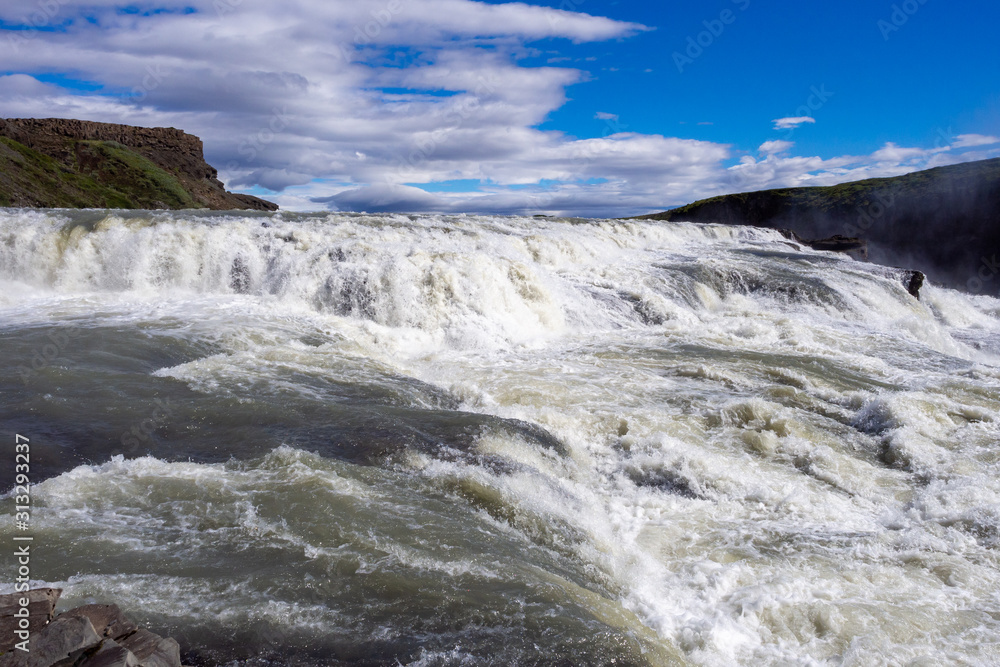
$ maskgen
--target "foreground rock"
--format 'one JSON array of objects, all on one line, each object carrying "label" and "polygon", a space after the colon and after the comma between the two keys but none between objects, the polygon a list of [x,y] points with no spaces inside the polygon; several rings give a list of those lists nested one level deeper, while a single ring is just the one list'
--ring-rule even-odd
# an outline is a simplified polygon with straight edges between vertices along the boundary
[{"label": "foreground rock", "polygon": [[[54,617],[54,610],[61,593],[60,589],[44,588],[18,594],[0,596],[0,654],[12,650],[19,638],[15,631],[20,629],[34,635],[47,625]],[[28,599],[27,612],[27,628],[23,628],[21,613],[22,606],[20,602],[24,599]]]},{"label": "foreground rock", "polygon": [[66,208],[181,209],[185,208],[277,210],[277,205],[252,196],[227,192],[218,178],[217,170],[204,161],[202,139],[174,128],[148,128],[66,119],[0,119],[0,206]]},{"label": "foreground rock", "polygon": [[[175,640],[162,637],[138,626],[126,617],[116,605],[93,604],[75,608],[52,618],[52,613],[61,591],[57,589],[40,589],[32,592],[0,596],[0,611],[5,630],[0,640],[0,667],[181,667],[179,646]],[[28,596],[32,601],[28,608],[33,618],[45,618],[45,622],[29,628],[30,638],[27,651],[21,650],[20,639],[13,631],[17,624],[17,611],[21,608],[20,599]],[[13,626],[8,625],[9,620],[14,622]]]}]

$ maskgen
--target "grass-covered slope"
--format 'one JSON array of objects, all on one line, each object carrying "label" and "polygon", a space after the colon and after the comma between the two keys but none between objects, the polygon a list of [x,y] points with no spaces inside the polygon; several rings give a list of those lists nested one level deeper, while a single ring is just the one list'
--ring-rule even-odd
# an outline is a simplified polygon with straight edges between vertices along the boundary
[{"label": "grass-covered slope", "polygon": [[791,188],[718,196],[672,210],[642,217],[648,219],[749,225],[792,230],[804,238],[824,238],[840,234],[868,240],[872,260],[906,265],[926,271],[937,282],[995,293],[1000,289],[1000,274],[984,280],[979,271],[1000,251],[1000,158],[936,168],[896,177],[865,180],[827,187]]},{"label": "grass-covered slope", "polygon": [[164,207],[173,209],[182,208],[196,208],[200,206],[185,189],[177,177],[154,164],[150,160],[120,144],[109,141],[82,141],[77,143],[77,167],[80,172],[89,174],[99,182],[121,192],[140,208]]},{"label": "grass-covered slope", "polygon": [[78,173],[62,165],[52,158],[29,148],[8,138],[0,137],[0,206],[37,206],[48,205],[52,207],[74,208],[87,206],[121,208],[133,208],[132,203],[123,194],[100,184],[92,177]]},{"label": "grass-covered slope", "polygon": [[63,208],[179,209],[192,208],[277,210],[276,205],[251,196],[227,192],[217,177],[217,171],[204,161],[202,140],[173,128],[145,128],[67,119],[0,119],[0,206]]},{"label": "grass-covered slope", "polygon": [[115,142],[84,141],[76,145],[76,169],[66,166],[53,158],[5,137],[0,137],[0,206],[41,206],[57,208],[173,208],[198,208],[197,204],[181,185],[176,176],[168,173],[140,155]]}]

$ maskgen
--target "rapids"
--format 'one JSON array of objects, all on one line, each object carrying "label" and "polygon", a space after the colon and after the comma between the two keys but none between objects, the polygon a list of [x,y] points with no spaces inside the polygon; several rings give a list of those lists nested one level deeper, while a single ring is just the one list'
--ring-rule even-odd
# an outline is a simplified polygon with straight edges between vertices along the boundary
[{"label": "rapids", "polygon": [[[62,606],[116,600],[130,616],[178,639],[190,660],[219,665],[520,665],[997,664],[1000,660],[1000,301],[927,285],[915,300],[894,270],[800,247],[769,230],[679,223],[502,217],[0,210],[0,425],[9,444],[19,433],[32,440],[34,582],[65,587]],[[14,530],[12,481],[4,478],[0,538],[8,545]]]}]

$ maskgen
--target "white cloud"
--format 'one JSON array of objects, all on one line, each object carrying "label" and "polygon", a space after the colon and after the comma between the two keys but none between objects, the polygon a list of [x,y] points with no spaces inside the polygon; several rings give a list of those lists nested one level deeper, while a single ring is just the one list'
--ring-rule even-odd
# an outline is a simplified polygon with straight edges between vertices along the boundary
[{"label": "white cloud", "polygon": [[790,149],[794,146],[794,142],[779,140],[772,140],[763,143],[759,148],[759,152],[770,155],[784,152]]},{"label": "white cloud", "polygon": [[925,149],[914,147],[902,147],[892,142],[887,142],[882,148],[873,153],[871,157],[878,162],[898,164],[907,162],[911,160],[925,158],[933,152],[933,149]]},{"label": "white cloud", "polygon": [[415,212],[440,211],[446,208],[441,198],[421,189],[409,186],[394,184],[378,184],[359,188],[346,190],[335,195],[313,198],[315,203],[332,204],[337,210],[365,210],[385,212]]},{"label": "white cloud", "polygon": [[816,122],[814,118],[806,116],[800,117],[787,117],[773,120],[774,125],[774,129],[792,129],[804,124],[813,124]]},{"label": "white cloud", "polygon": [[43,83],[31,76],[23,74],[11,74],[13,75],[0,76],[0,90],[4,91],[6,95],[29,98],[33,96],[50,96],[58,93],[58,88],[54,86]]},{"label": "white cloud", "polygon": [[1000,143],[1000,138],[993,136],[989,136],[977,134],[963,134],[957,136],[955,141],[951,144],[953,148],[959,148],[974,147],[992,145]]},{"label": "white cloud", "polygon": [[[474,163],[518,160],[518,153],[535,141],[547,146],[553,136],[530,129],[565,102],[565,87],[580,80],[583,73],[566,67],[518,67],[514,54],[528,41],[549,36],[584,41],[623,37],[646,28],[601,17],[516,3],[495,5],[465,0],[292,0],[279,5],[263,0],[198,0],[161,3],[176,12],[145,16],[115,12],[113,1],[59,0],[52,23],[71,21],[66,32],[20,31],[17,40],[0,40],[0,56],[9,70],[65,72],[103,85],[98,94],[84,94],[47,86],[23,74],[0,79],[0,115],[78,117],[109,122],[177,126],[204,138],[207,156],[233,184],[281,188],[319,178],[333,178],[358,184],[484,171]],[[22,12],[0,6],[0,17],[17,24]],[[80,19],[85,7],[95,20]],[[199,12],[182,13],[189,4]]]},{"label": "white cloud", "polygon": [[[18,40],[0,38],[0,57],[7,72],[59,72],[100,85],[98,92],[69,90],[21,73],[0,77],[0,117],[67,117],[150,126],[176,126],[203,138],[207,157],[230,186],[280,191],[271,198],[289,209],[342,208],[555,213],[595,216],[618,216],[660,210],[711,195],[758,188],[836,183],[1000,154],[1000,147],[961,154],[887,145],[869,156],[803,157],[788,155],[792,142],[770,141],[760,145],[761,161],[745,155],[737,166],[726,167],[738,153],[728,144],[622,131],[617,115],[595,110],[610,136],[579,139],[537,127],[566,101],[566,87],[585,80],[585,74],[554,59],[545,67],[523,67],[519,58],[533,39],[560,38],[577,42],[621,38],[646,29],[642,26],[579,13],[515,3],[497,5],[467,0],[298,0],[161,0],[156,6],[175,11],[146,16],[116,12],[117,0],[58,0],[50,24],[66,25],[66,31],[19,31]],[[458,179],[480,181],[474,192],[429,192],[411,185]],[[25,11],[3,2],[0,19],[17,24]],[[953,147],[987,146],[982,135],[961,135]],[[815,122],[811,117],[774,120],[779,130]]]}]

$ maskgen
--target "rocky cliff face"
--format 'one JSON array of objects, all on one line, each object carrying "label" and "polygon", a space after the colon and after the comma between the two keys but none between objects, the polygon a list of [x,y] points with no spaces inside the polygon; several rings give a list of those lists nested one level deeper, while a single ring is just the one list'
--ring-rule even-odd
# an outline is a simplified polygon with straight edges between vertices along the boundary
[{"label": "rocky cliff face", "polygon": [[0,204],[11,206],[145,208],[188,208],[276,210],[277,205],[255,197],[227,192],[217,177],[219,172],[204,161],[202,140],[175,128],[148,128],[66,119],[0,119]]},{"label": "rocky cliff face", "polygon": [[673,210],[644,217],[650,219],[748,225],[790,230],[802,237],[815,239],[845,234],[867,244],[869,258],[880,263],[915,266],[924,270],[933,281],[953,287],[995,293],[999,278],[996,255],[1000,253],[1000,158],[941,167],[893,178],[872,179],[827,187],[795,188],[727,195],[708,199]]}]

